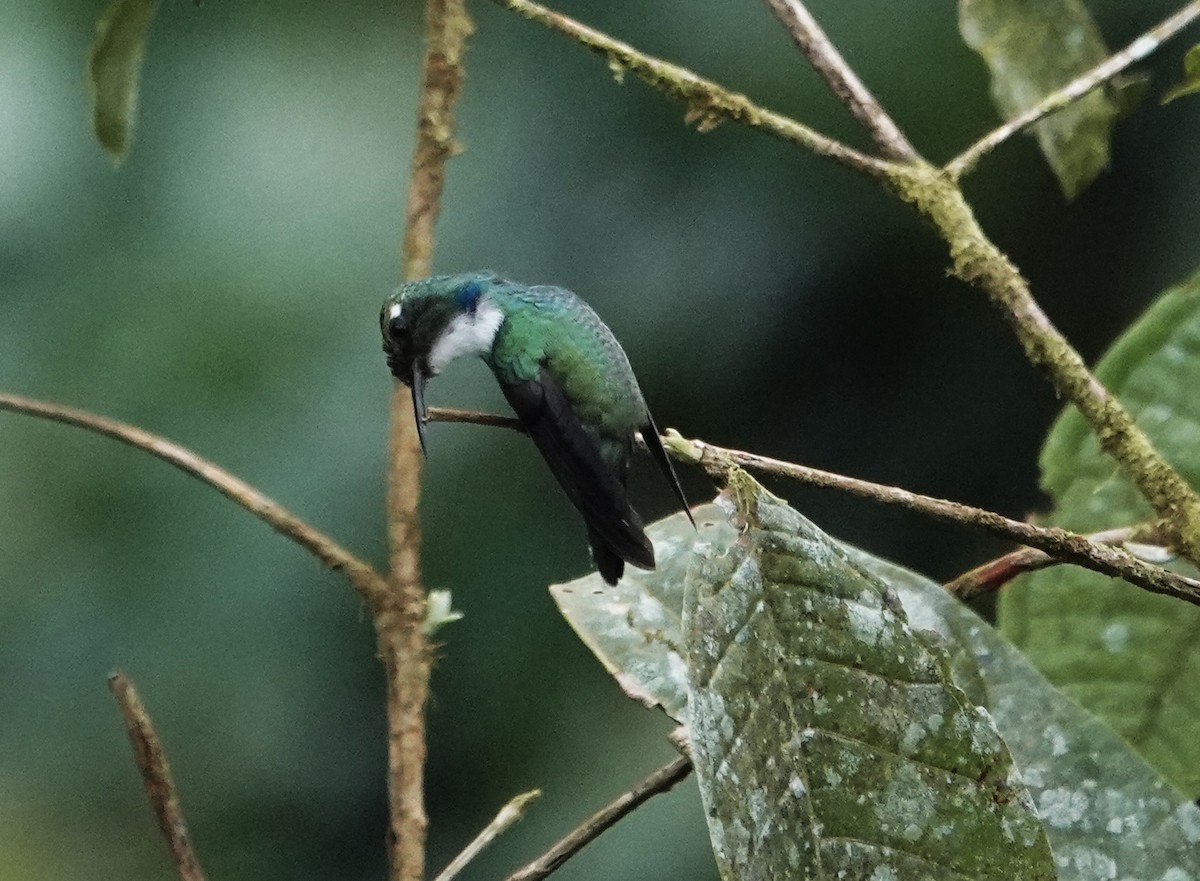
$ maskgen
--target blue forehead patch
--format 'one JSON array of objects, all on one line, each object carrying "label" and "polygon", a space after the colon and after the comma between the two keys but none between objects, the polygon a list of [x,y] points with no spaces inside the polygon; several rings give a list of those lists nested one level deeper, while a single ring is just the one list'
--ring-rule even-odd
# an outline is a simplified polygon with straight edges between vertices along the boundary
[{"label": "blue forehead patch", "polygon": [[456,300],[463,309],[471,311],[475,310],[482,292],[482,287],[479,281],[471,281],[458,290],[456,296]]}]

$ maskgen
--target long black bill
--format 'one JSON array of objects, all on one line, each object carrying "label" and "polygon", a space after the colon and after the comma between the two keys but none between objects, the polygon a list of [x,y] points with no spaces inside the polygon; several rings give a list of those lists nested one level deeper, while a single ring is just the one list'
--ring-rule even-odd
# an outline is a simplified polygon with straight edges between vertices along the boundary
[{"label": "long black bill", "polygon": [[428,419],[428,413],[425,403],[424,395],[426,378],[418,362],[413,364],[411,388],[413,408],[417,431],[423,455],[428,458],[425,431],[425,424]]}]

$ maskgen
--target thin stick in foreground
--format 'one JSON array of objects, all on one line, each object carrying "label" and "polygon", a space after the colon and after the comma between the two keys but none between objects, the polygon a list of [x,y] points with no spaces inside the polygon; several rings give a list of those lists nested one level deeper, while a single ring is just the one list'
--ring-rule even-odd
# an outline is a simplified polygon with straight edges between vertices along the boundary
[{"label": "thin stick in foreground", "polygon": [[389,591],[386,582],[371,566],[255,488],[187,448],[137,427],[81,410],[53,403],[0,392],[0,410],[23,414],[76,427],[105,436],[152,455],[210,486],[313,554],[323,565],[342,572],[363,598],[368,601]]},{"label": "thin stick in foreground", "polygon": [[973,170],[981,159],[1011,137],[1035,124],[1049,115],[1075,102],[1158,49],[1161,45],[1200,17],[1200,2],[1191,2],[1159,24],[1147,31],[1124,48],[1003,125],[993,130],[945,165],[944,172],[954,181]]},{"label": "thin stick in foreground", "polygon": [[562,839],[547,852],[508,877],[507,881],[541,881],[550,875],[597,837],[654,796],[668,791],[692,772],[692,763],[688,758],[679,757],[664,766],[595,814]]},{"label": "thin stick in foreground", "polygon": [[494,840],[523,817],[526,807],[541,795],[541,791],[535,789],[515,796],[500,810],[496,816],[447,866],[433,881],[451,881]]},{"label": "thin stick in foreground", "polygon": [[[1047,528],[1006,518],[997,513],[951,501],[917,494],[906,490],[741,451],[718,447],[696,439],[686,439],[669,429],[662,439],[665,449],[677,460],[699,465],[716,474],[730,463],[753,471],[787,477],[811,485],[835,489],[877,502],[898,506],[943,521],[976,528],[997,536],[1044,552],[1053,558],[1125,580],[1144,589],[1200,605],[1200,582],[1144,562],[1122,549],[1092,542],[1084,536],[1058,528]],[[467,411],[430,408],[431,420],[469,423],[521,429],[513,418]]]},{"label": "thin stick in foreground", "polygon": [[118,703],[133,750],[134,757],[161,830],[170,850],[181,881],[204,881],[205,875],[193,850],[166,756],[149,716],[140,700],[132,682],[120,671],[110,674],[108,683]]},{"label": "thin stick in foreground", "polygon": [[910,161],[919,158],[917,152],[897,125],[839,52],[801,0],[764,0],[772,11],[789,32],[795,44],[838,99],[866,129],[885,157],[899,161]]}]

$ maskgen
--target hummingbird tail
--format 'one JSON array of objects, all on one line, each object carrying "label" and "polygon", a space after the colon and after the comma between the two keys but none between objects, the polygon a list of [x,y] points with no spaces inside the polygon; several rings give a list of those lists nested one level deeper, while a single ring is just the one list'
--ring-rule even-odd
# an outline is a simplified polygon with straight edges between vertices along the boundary
[{"label": "hummingbird tail", "polygon": [[611,550],[595,532],[589,530],[589,541],[593,560],[603,580],[610,585],[616,585],[624,573],[625,561]]}]

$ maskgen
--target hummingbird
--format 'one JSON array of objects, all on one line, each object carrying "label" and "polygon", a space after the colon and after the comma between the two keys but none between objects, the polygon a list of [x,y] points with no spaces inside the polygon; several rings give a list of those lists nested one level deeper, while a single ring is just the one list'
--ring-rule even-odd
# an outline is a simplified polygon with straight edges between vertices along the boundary
[{"label": "hummingbird", "polygon": [[545,460],[567,497],[584,519],[592,557],[604,581],[614,586],[623,575],[626,562],[643,569],[655,568],[654,549],[625,489],[635,434],[639,430],[650,453],[661,468],[688,517],[696,524],[624,350],[594,310],[572,291],[560,287],[518,284],[486,271],[432,277],[404,284],[383,302],[380,318],[384,350],[391,373],[411,389],[416,425],[422,448],[426,450],[425,384],[459,356],[478,355],[491,370],[519,422]]}]

